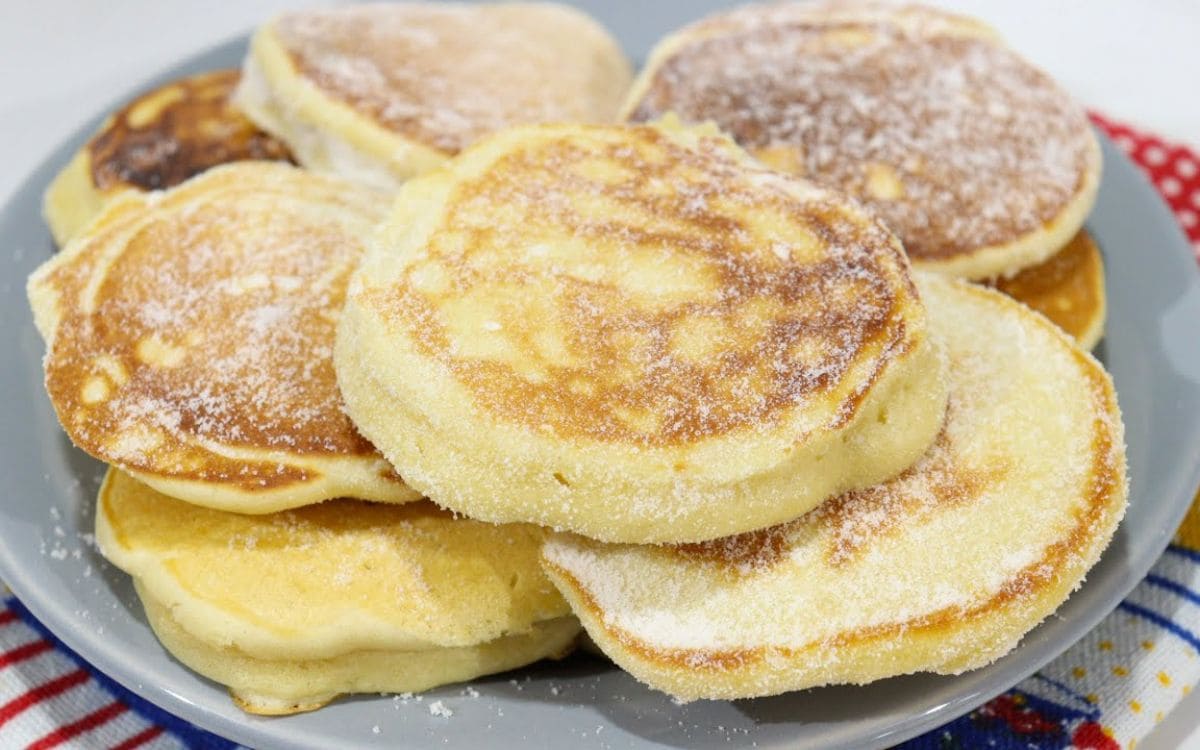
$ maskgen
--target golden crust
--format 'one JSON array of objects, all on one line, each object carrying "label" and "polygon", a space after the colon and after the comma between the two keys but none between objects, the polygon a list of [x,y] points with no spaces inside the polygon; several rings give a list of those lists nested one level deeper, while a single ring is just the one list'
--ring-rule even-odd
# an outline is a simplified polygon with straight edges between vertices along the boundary
[{"label": "golden crust", "polygon": [[[511,130],[487,139],[438,171],[409,183],[352,283],[334,354],[339,381],[353,420],[411,483],[440,504],[491,521],[529,520],[611,540],[696,541],[787,520],[839,491],[890,476],[916,459],[936,434],[945,398],[938,350],[926,337],[924,312],[899,245],[879,223],[831,193],[760,168],[722,135],[660,127],[543,126]],[[806,496],[787,491],[801,476],[811,489]]]},{"label": "golden crust", "polygon": [[331,359],[334,332],[347,281],[362,251],[362,242],[387,203],[382,197],[340,181],[314,176],[288,166],[257,162],[219,167],[163,194],[127,193],[110,203],[84,234],[30,276],[29,293],[38,326],[47,342],[46,387],[62,423],[75,444],[100,459],[120,466],[167,493],[201,504],[247,512],[267,512],[344,495],[399,503],[417,498],[357,431],[342,411]]},{"label": "golden crust", "polygon": [[631,68],[615,41],[592,19],[573,9],[551,4],[509,3],[484,6],[422,3],[404,3],[288,13],[263,26],[256,34],[245,65],[247,81],[238,95],[239,105],[264,128],[284,139],[308,168],[335,173],[382,187],[396,187],[407,178],[424,172],[488,132],[516,124],[565,121],[611,122],[631,78]]},{"label": "golden crust", "polygon": [[496,526],[454,517],[427,502],[393,505],[340,500],[266,516],[250,516],[207,509],[166,497],[119,471],[111,468],[98,494],[96,520],[96,540],[105,557],[132,576],[155,633],[171,653],[191,668],[230,687],[236,703],[248,712],[278,714],[314,709],[343,693],[392,691],[412,692],[521,666],[541,658],[560,656],[572,647],[580,626],[540,569],[538,558],[545,531],[529,525]]},{"label": "golden crust", "polygon": [[1081,347],[1089,350],[1095,347],[1103,334],[1106,312],[1106,297],[1103,259],[1095,242],[1086,231],[1080,231],[1066,246],[1042,263],[1024,269],[1012,277],[1002,277],[989,281],[989,285],[1009,295],[1045,316],[1077,340]]},{"label": "golden crust", "polygon": [[109,117],[99,130],[56,177],[45,195],[44,212],[53,235],[60,248],[98,213],[104,202],[123,190],[149,191],[170,188],[214,166],[240,160],[291,161],[290,153],[282,143],[258,129],[228,102],[241,76],[236,70],[222,70],[186,77],[140,95]]},{"label": "golden crust", "polygon": [[360,693],[416,693],[444,685],[519,668],[542,659],[561,659],[573,650],[580,629],[576,619],[567,617],[535,623],[529,632],[502,636],[492,641],[469,646],[449,647],[414,652],[377,650],[356,651],[324,659],[267,659],[249,656],[235,648],[211,644],[194,637],[174,620],[170,611],[134,582],[150,624],[163,646],[180,662],[202,675],[226,686],[235,705],[247,713],[269,716],[289,715],[319,709],[341,695]]},{"label": "golden crust", "polygon": [[526,632],[534,623],[566,616],[570,610],[539,569],[538,556],[546,531],[526,524],[496,525],[456,518],[426,501],[397,505],[340,499],[283,512],[254,516],[204,508],[165,496],[117,469],[110,470],[97,496],[96,537],[105,557],[141,582],[154,599],[171,609],[173,619],[197,638],[211,644],[232,645],[249,656],[266,659],[322,659],[361,650],[410,651],[476,645],[508,634]]},{"label": "golden crust", "polygon": [[822,4],[752,5],[706,19],[669,35],[655,50],[622,109],[630,120],[646,120],[672,110],[687,121],[712,120],[768,165],[845,190],[869,206],[899,235],[917,268],[975,280],[1010,273],[1043,260],[1066,244],[1080,227],[1094,202],[1100,175],[1100,150],[1083,111],[1048,77],[1012,52],[986,27],[937,10],[911,6],[894,8],[876,3]]},{"label": "golden crust", "polygon": [[[557,535],[544,550],[543,563],[596,643],[618,664],[654,687],[687,699],[751,697],[833,683],[859,683],[915,671],[954,673],[984,665],[1011,649],[1021,636],[1061,604],[1097,560],[1123,514],[1127,492],[1122,427],[1112,382],[1099,364],[1038,315],[980,287],[923,281],[937,330],[947,336],[952,365],[951,406],[943,436],[920,463],[892,482],[833,500],[784,528],[717,541],[704,548],[642,548],[600,544],[570,535]],[[736,609],[713,612],[736,600]]]}]

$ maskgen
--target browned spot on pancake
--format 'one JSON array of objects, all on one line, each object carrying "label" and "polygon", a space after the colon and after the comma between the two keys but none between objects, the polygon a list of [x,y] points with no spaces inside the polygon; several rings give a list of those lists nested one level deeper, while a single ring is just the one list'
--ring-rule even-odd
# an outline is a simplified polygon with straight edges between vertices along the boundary
[{"label": "browned spot on pancake", "polygon": [[1091,329],[1103,308],[1103,263],[1098,248],[1086,231],[1080,231],[1063,249],[1042,263],[1023,270],[1013,277],[993,280],[991,285],[1045,315],[1066,332],[1076,338],[1083,336]]},{"label": "browned spot on pancake", "polygon": [[214,166],[240,160],[292,161],[290,153],[282,143],[258,129],[228,101],[240,78],[238,70],[223,70],[182,79],[137,98],[113,115],[110,121],[88,144],[93,182],[101,191],[126,185],[148,191],[168,188]]},{"label": "browned spot on pancake", "polygon": [[[749,169],[713,140],[694,150],[676,143],[655,128],[639,127],[612,139],[600,130],[582,140],[560,138],[505,154],[480,176],[459,185],[440,224],[423,246],[424,267],[412,267],[394,288],[368,292],[368,304],[402,320],[424,354],[440,360],[483,406],[507,420],[564,436],[657,445],[695,441],[752,426],[769,427],[787,410],[819,396],[834,400],[833,428],[851,417],[876,377],[914,343],[904,318],[912,313],[913,295],[900,248],[880,224],[826,198],[798,199],[785,179]],[[478,323],[478,337],[520,357],[465,356],[446,320],[446,311],[465,300],[495,306],[495,319]],[[698,324],[717,331],[696,337],[706,351],[690,356],[680,341]],[[418,277],[431,265],[446,281],[433,289]],[[547,328],[560,337],[551,352],[544,350]],[[778,222],[768,230],[751,222],[765,215]],[[635,275],[648,266],[661,269],[641,280]],[[562,258],[524,258],[561,252]]]},{"label": "browned spot on pancake", "polygon": [[791,522],[732,536],[696,543],[675,545],[668,547],[685,559],[696,559],[711,562],[736,573],[752,574],[761,572],[777,563],[786,554],[789,534],[797,522]]},{"label": "browned spot on pancake", "polygon": [[1030,629],[1059,602],[1049,588],[1067,583],[1063,596],[1069,591],[1070,581],[1077,581],[1100,554],[1122,510],[1122,504],[1114,501],[1124,480],[1124,447],[1118,444],[1115,420],[1119,412],[1111,384],[1095,362],[1082,352],[1073,352],[1074,360],[1088,382],[1088,389],[1097,413],[1092,425],[1091,462],[1081,504],[1069,533],[1007,581],[992,597],[969,607],[947,607],[919,617],[850,630],[834,637],[799,645],[718,649],[660,648],[619,627],[605,621],[604,612],[591,592],[572,573],[549,561],[544,562],[567,581],[594,623],[641,659],[665,668],[712,673],[760,669],[772,658],[798,659],[810,654],[828,653],[830,649],[868,648],[875,644],[920,638],[961,637],[980,618],[1003,615],[1007,611]]},{"label": "browned spot on pancake", "polygon": [[[244,188],[236,171],[208,177],[202,202],[187,193],[173,192],[150,206],[123,209],[129,216],[105,226],[69,264],[58,268],[48,281],[58,292],[62,315],[46,360],[46,387],[64,426],[76,444],[98,458],[141,473],[262,489],[309,481],[320,475],[284,462],[234,460],[207,449],[202,443],[275,451],[282,455],[367,456],[376,452],[345,415],[332,364],[332,345],[346,284],[361,252],[360,239],[348,226],[318,215],[310,217],[293,203],[295,183]],[[346,199],[345,210],[367,225],[375,216],[349,194],[321,196],[332,203]],[[123,249],[96,287],[88,286],[111,242]],[[90,287],[95,289],[95,307],[86,306]]]},{"label": "browned spot on pancake", "polygon": [[873,23],[824,20],[795,3],[749,9],[708,21],[715,35],[689,42],[664,61],[629,117],[634,121],[652,120],[672,110],[688,122],[713,121],[753,153],[761,153],[770,164],[847,191],[871,207],[898,234],[914,259],[945,259],[983,247],[1005,243],[1040,228],[1058,216],[1079,191],[1088,168],[1092,141],[1085,114],[1054,81],[996,41],[907,30],[883,19]]}]

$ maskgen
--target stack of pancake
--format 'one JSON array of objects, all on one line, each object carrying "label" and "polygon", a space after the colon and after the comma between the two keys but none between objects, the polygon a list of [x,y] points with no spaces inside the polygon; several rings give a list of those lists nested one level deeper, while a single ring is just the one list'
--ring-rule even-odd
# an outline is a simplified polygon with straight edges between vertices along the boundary
[{"label": "stack of pancake", "polygon": [[198,76],[146,94],[114,115],[49,188],[45,213],[63,250],[30,277],[29,298],[46,345],[46,386],[63,426],[77,446],[112,465],[98,497],[97,538],[104,555],[132,575],[154,632],[179,661],[228,687],[241,707],[260,714],[310,710],[345,692],[418,691],[568,653],[583,627],[608,657],[646,683],[684,699],[748,697],[919,671],[955,673],[996,660],[1075,589],[1113,535],[1127,499],[1123,431],[1111,382],[1101,365],[1041,314],[972,280],[987,279],[1051,315],[1087,346],[1100,336],[1104,283],[1097,249],[1080,230],[1099,183],[1098,147],[1082,115],[1056,86],[978,23],[926,9],[868,5],[748,7],[689,26],[662,41],[637,81],[608,33],[580,13],[551,5],[398,5],[291,13],[258,31],[243,71]]}]

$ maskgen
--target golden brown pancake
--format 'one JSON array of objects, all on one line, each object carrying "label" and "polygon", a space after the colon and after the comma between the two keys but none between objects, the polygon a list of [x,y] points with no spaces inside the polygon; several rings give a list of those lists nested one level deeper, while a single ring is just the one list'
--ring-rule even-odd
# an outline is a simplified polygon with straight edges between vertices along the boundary
[{"label": "golden brown pancake", "polygon": [[483,521],[530,521],[619,542],[699,541],[788,520],[840,491],[877,482],[906,468],[924,452],[940,426],[945,396],[940,352],[927,334],[925,315],[900,244],[881,223],[841,196],[764,168],[714,129],[684,129],[667,124],[632,127],[567,125],[514,128],[489,137],[433,173],[408,182],[353,280],[336,342],[335,365],[349,415],[413,486],[438,503]]},{"label": "golden brown pancake", "polygon": [[117,470],[110,470],[97,496],[96,541],[108,560],[132,575],[152,626],[169,651],[195,670],[228,686],[241,707],[257,713],[288,713],[316,708],[341,693],[421,690],[516,667],[569,650],[580,628],[563,600],[539,568],[539,552],[546,531],[530,525],[495,525],[455,518],[428,502],[391,505],[342,499],[285,512],[252,516],[208,509],[169,498]]},{"label": "golden brown pancake", "polygon": [[651,120],[671,110],[687,122],[712,121],[768,165],[850,193],[876,212],[901,239],[916,267],[976,280],[1013,272],[1051,256],[1077,232],[1094,202],[1100,171],[1099,147],[1083,110],[1048,76],[1018,56],[982,24],[928,7],[854,3],[751,5],[704,19],[660,41],[623,107],[630,121]]},{"label": "golden brown pancake", "polygon": [[245,79],[236,100],[259,125],[287,142],[305,167],[392,189],[411,176],[425,172],[485,134],[512,125],[542,122],[611,122],[631,80],[631,69],[618,44],[597,22],[576,9],[550,3],[394,3],[300,11],[282,15],[258,29],[245,64]]},{"label": "golden brown pancake", "polygon": [[1044,262],[1025,269],[1012,277],[993,279],[989,284],[1040,312],[1077,340],[1084,349],[1093,349],[1103,334],[1106,311],[1105,281],[1103,259],[1094,241],[1086,231],[1080,231],[1067,246]]},{"label": "golden brown pancake", "polygon": [[129,192],[108,203],[96,221],[30,277],[28,290],[38,328],[47,342],[46,387],[59,418],[73,442],[91,455],[124,469],[167,494],[204,505],[256,514],[342,496],[399,503],[417,498],[344,415],[331,360],[335,328],[350,273],[357,264],[367,235],[386,208],[386,198],[352,184],[270,162],[244,162],[215,168],[162,194]]},{"label": "golden brown pancake", "polygon": [[105,200],[124,190],[154,191],[172,187],[213,166],[240,160],[291,161],[287,147],[249,122],[228,100],[241,78],[237,70],[223,70],[186,77],[142,94],[113,114],[54,180],[46,192],[44,211],[56,242],[61,246],[98,213]]},{"label": "golden brown pancake", "polygon": [[894,479],[832,499],[802,517],[779,526],[701,544],[648,546],[602,544],[577,535],[557,534],[543,548],[546,568],[595,642],[619,665],[651,686],[685,699],[754,697],[827,684],[860,683],[917,671],[952,674],[983,666],[1014,648],[1023,635],[1062,604],[1107,546],[1125,509],[1127,490],[1123,427],[1111,380],[1100,364],[1046,319],[1001,294],[977,285],[928,275],[920,280],[935,335],[945,342],[950,362],[950,403],[939,437],[923,459]]}]

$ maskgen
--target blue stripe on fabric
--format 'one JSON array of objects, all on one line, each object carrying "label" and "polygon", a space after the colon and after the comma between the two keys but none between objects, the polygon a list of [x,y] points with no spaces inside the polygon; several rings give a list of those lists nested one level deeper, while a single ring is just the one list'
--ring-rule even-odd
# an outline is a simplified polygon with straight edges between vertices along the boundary
[{"label": "blue stripe on fabric", "polygon": [[1144,619],[1175,635],[1191,645],[1194,650],[1200,653],[1200,638],[1176,623],[1159,614],[1139,605],[1124,601],[1118,605],[1118,608]]},{"label": "blue stripe on fabric", "polygon": [[1175,594],[1195,604],[1200,605],[1200,595],[1185,586],[1165,577],[1155,574],[1148,574],[1144,580],[1147,583]]},{"label": "blue stripe on fabric", "polygon": [[17,613],[20,619],[52,643],[59,650],[83,667],[107,691],[152,724],[161,726],[184,745],[192,750],[236,750],[239,745],[200,728],[174,715],[133,693],[94,667],[67,646],[30,613],[28,609],[15,598],[6,598],[3,604]]},{"label": "blue stripe on fabric", "polygon": [[[1078,704],[1076,708],[1086,720],[1097,721],[1102,716],[1100,707],[1090,702],[1084,694],[1073,689],[1068,685],[1039,672],[1032,675],[1029,679],[1043,682],[1060,691],[1063,695],[1068,697]],[[1013,690],[1020,690],[1020,684]]]},{"label": "blue stripe on fabric", "polygon": [[1195,550],[1175,544],[1169,544],[1166,551],[1183,557],[1193,562],[1200,564],[1200,550]]}]

